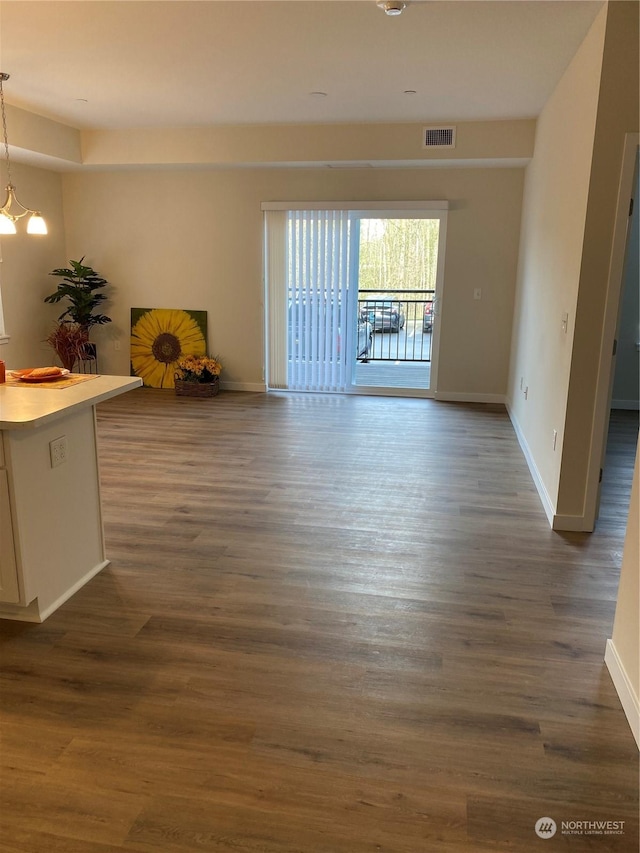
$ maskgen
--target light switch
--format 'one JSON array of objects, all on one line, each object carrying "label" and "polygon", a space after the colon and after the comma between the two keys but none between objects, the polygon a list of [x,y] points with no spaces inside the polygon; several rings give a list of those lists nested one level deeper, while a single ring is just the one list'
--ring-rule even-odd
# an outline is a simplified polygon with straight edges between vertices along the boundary
[{"label": "light switch", "polygon": [[567,334],[568,328],[568,314],[566,311],[562,316],[562,331]]},{"label": "light switch", "polygon": [[473,292],[473,296],[474,300],[481,300],[482,296],[482,289],[480,288],[475,288]]}]

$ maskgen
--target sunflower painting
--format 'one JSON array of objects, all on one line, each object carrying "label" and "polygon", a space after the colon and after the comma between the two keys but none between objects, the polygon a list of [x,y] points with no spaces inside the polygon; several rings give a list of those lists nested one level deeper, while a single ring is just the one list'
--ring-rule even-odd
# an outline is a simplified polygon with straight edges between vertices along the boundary
[{"label": "sunflower painting", "polygon": [[207,351],[207,312],[172,309],[151,309],[131,308],[131,372],[142,379],[145,386],[157,388],[175,388],[174,375],[178,360],[185,355],[205,355]]}]

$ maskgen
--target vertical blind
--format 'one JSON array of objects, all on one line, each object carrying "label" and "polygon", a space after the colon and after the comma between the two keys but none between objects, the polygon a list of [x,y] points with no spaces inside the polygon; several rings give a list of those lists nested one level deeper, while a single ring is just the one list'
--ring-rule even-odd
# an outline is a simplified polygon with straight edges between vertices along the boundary
[{"label": "vertical blind", "polygon": [[265,216],[265,270],[267,282],[268,361],[267,368],[267,384],[269,388],[305,391],[344,391],[348,380],[348,354],[351,343],[351,333],[347,322],[350,263],[350,216],[347,210],[269,210]]}]

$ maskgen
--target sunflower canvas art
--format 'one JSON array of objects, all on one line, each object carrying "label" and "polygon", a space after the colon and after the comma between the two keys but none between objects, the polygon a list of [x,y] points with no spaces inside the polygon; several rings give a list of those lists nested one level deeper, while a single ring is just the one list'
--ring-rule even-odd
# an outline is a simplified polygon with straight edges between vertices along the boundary
[{"label": "sunflower canvas art", "polygon": [[175,388],[174,376],[178,360],[186,355],[205,355],[207,351],[207,312],[176,309],[163,309],[131,308],[131,372],[142,379],[144,386],[159,388]]}]

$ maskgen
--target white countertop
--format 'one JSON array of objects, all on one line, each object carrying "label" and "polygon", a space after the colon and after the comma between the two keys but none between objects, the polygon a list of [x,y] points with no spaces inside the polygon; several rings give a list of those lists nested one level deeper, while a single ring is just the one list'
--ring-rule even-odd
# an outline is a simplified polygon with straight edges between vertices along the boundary
[{"label": "white countertop", "polygon": [[100,375],[70,387],[56,389],[55,385],[35,387],[27,385],[19,387],[0,384],[0,429],[5,430],[37,427],[49,421],[62,417],[72,410],[96,404],[142,385],[141,378],[106,375]]}]

